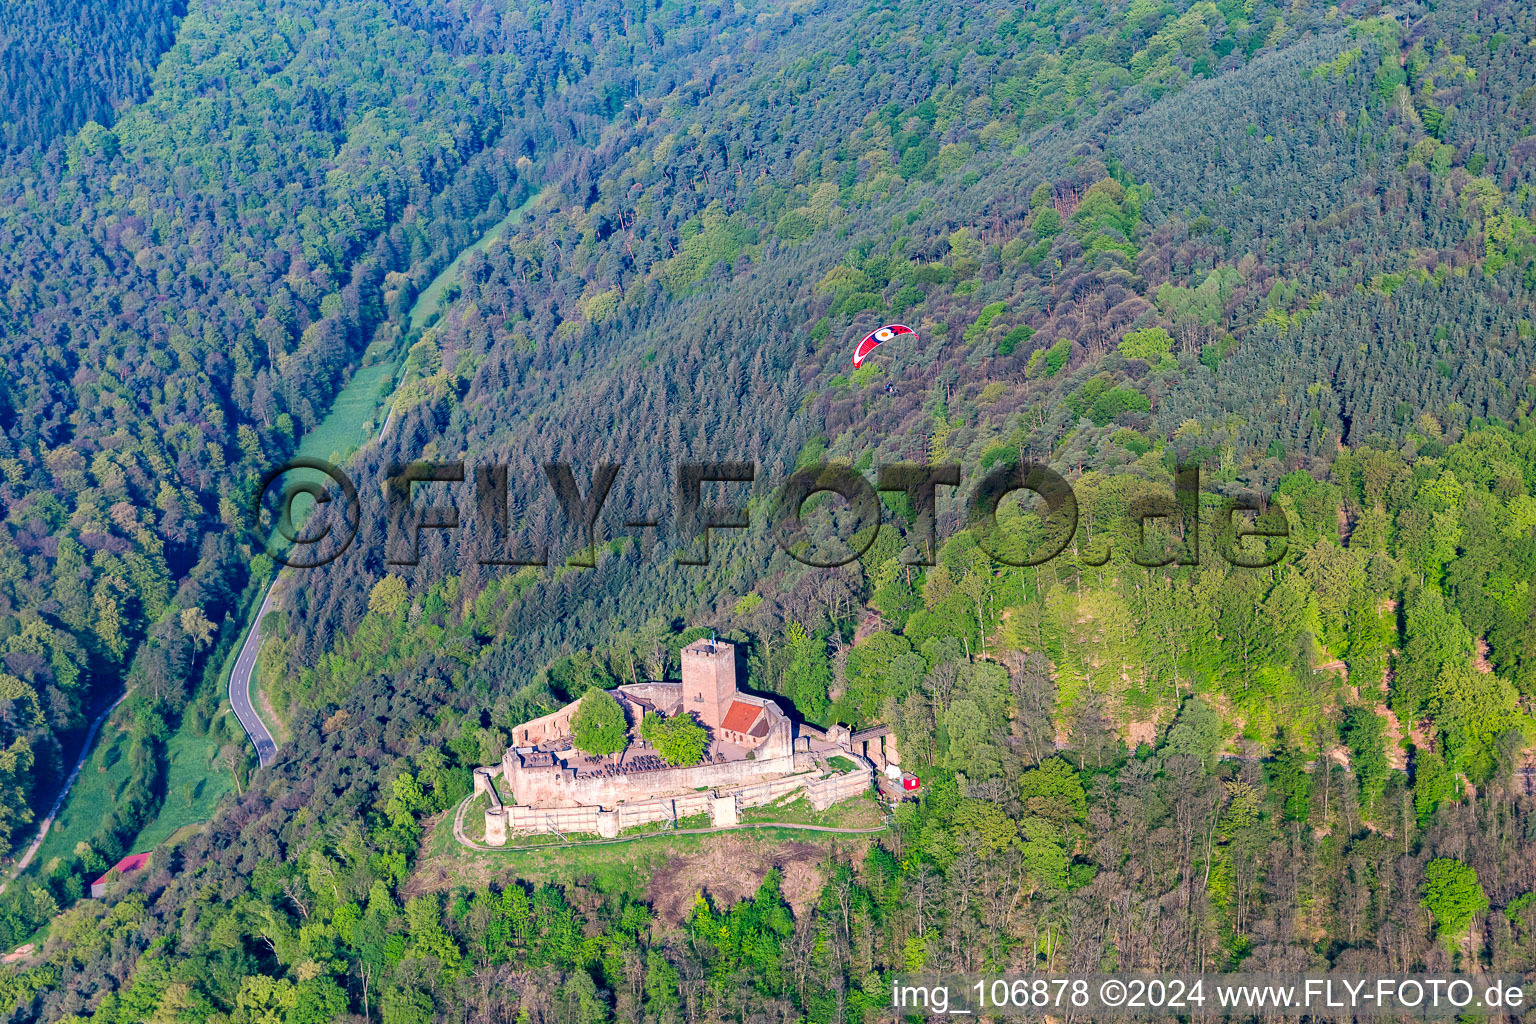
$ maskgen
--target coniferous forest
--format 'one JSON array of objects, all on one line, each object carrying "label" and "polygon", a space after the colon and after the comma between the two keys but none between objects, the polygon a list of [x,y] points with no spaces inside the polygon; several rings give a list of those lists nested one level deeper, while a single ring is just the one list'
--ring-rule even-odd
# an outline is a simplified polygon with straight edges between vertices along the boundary
[{"label": "coniferous forest", "polygon": [[[1536,974],[1536,15],[1521,0],[963,0],[133,0],[25,0],[0,18],[0,852],[0,1018],[50,1024],[888,1022],[896,972],[1284,972]],[[714,634],[744,651],[745,684],[815,727],[891,728],[921,796],[889,807],[863,797],[877,834],[760,831],[497,853],[463,849],[452,833],[475,767],[499,761],[514,727],[598,688],[677,677],[682,646]],[[360,493],[357,540],[324,567],[281,571],[249,520],[264,474],[302,449],[344,467]],[[793,544],[773,528],[776,490],[796,472],[839,465],[871,482],[892,462],[957,466],[929,522],[906,493],[881,490],[879,530],[825,492],[806,503]],[[1072,483],[1077,525],[1054,558],[1027,565],[1060,525],[1014,495],[986,522],[972,501],[984,476],[1038,463]],[[414,509],[455,509],[456,528],[421,530],[414,560],[390,537],[387,477],[412,461],[463,462],[463,482],[417,483]],[[264,767],[229,707],[229,667],[270,585],[256,676],[279,754]],[[751,480],[703,484],[705,513],[749,523],[696,537],[678,504],[680,466],[750,463]],[[563,507],[545,464],[567,464],[580,496],[615,466],[590,535]],[[505,517],[477,515],[475,473],[504,466]],[[89,887],[126,854],[153,850],[150,866],[93,900]],[[851,366],[857,340],[896,321],[914,328]],[[361,428],[328,442],[366,379]],[[1233,538],[1226,501],[1274,537]]]}]

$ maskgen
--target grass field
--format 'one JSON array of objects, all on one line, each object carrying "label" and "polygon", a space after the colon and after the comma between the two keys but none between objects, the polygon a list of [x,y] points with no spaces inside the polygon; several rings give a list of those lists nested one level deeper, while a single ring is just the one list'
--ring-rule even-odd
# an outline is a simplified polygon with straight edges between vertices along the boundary
[{"label": "grass field", "polygon": [[441,310],[447,290],[458,278],[460,267],[470,253],[483,250],[490,242],[501,236],[505,229],[523,216],[533,205],[543,193],[535,192],[494,227],[465,249],[419,294],[410,312],[409,325],[412,330],[420,330]]},{"label": "grass field", "polygon": [[116,715],[104,724],[95,749],[84,765],[66,801],[28,871],[46,871],[52,859],[71,854],[76,844],[90,839],[106,817],[118,795],[129,779],[128,753],[131,741],[127,732],[114,726]]},{"label": "grass field", "polygon": [[565,881],[579,876],[588,878],[606,892],[641,892],[654,869],[681,855],[697,850],[711,836],[675,835],[645,837],[619,844],[580,846],[551,846],[549,850],[481,852],[462,847],[452,838],[452,811],[437,825],[428,839],[410,887],[423,891],[453,885],[482,885],[489,880],[512,875],[536,883],[546,881]]},{"label": "grass field", "polygon": [[[296,456],[319,459],[338,467],[344,465],[353,453],[375,436],[382,427],[387,395],[393,386],[396,371],[402,354],[383,342],[374,342],[365,352],[361,362],[348,382],[336,396],[325,418],[301,438]],[[306,480],[335,489],[324,473],[310,470],[295,470],[283,475],[282,480],[285,485],[292,481]],[[293,507],[296,526],[313,505],[308,497],[294,499]]]},{"label": "grass field", "polygon": [[803,795],[792,795],[793,799],[784,799],[765,806],[745,809],[739,814],[742,823],[765,822],[781,822],[839,828],[871,828],[879,825],[884,817],[876,797],[870,792],[855,799],[844,800],[823,811],[817,811]]},{"label": "grass field", "polygon": [[[459,845],[452,836],[453,810],[433,820],[407,888],[411,894],[468,886],[472,888],[514,877],[531,883],[580,881],[609,893],[626,892],[643,896],[657,874],[675,869],[679,864],[723,857],[726,861],[747,863],[756,857],[771,859],[784,848],[799,850],[867,845],[874,836],[817,833],[785,828],[737,829],[705,834],[650,833],[638,835],[625,842],[600,844],[593,842],[523,851],[475,851]],[[749,851],[751,856],[741,857],[741,851]]]},{"label": "grass field", "polygon": [[[143,829],[130,852],[143,852],[165,843],[175,833],[210,818],[220,799],[233,787],[227,770],[217,763],[217,742],[209,737],[195,735],[185,723],[168,741],[167,794],[158,817]],[[113,727],[110,721],[103,728],[102,737],[85,765],[29,870],[46,871],[50,859],[71,854],[77,843],[91,840],[129,778],[128,751],[131,742],[127,732]]]},{"label": "grass field", "polygon": [[168,746],[167,794],[158,817],[140,833],[132,852],[144,852],[166,843],[173,835],[210,818],[222,797],[232,790],[232,781],[227,769],[218,763],[218,742],[210,736],[195,736],[185,727],[171,737]]},{"label": "grass field", "polygon": [[322,459],[340,465],[354,451],[368,441],[382,424],[380,415],[386,390],[392,382],[397,363],[396,355],[383,342],[376,342],[365,351],[362,363],[335,398],[325,418],[300,440],[298,455]]}]

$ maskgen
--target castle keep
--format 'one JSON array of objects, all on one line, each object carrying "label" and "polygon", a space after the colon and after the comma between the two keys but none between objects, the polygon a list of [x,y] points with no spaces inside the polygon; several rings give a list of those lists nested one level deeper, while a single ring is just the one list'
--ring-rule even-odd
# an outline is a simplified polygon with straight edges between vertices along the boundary
[{"label": "castle keep", "polygon": [[[701,638],[681,650],[681,682],[652,682],[620,686],[611,692],[628,718],[628,747],[612,758],[592,758],[573,747],[571,722],[581,702],[513,728],[512,741],[499,764],[474,770],[475,793],[487,793],[486,843],[504,846],[509,830],[593,832],[610,838],[626,828],[707,813],[715,825],[736,824],[739,809],[766,804],[800,790],[818,810],[871,788],[875,769],[895,760],[893,740],[882,728],[855,745],[846,729],[827,732],[794,723],[774,700],[742,692],[737,684],[737,652],[732,644]],[[707,731],[709,740],[702,764],[670,767],[639,736],[641,720],[647,712],[671,716],[690,713]],[[854,763],[854,771],[831,771],[827,759],[838,754]]]}]

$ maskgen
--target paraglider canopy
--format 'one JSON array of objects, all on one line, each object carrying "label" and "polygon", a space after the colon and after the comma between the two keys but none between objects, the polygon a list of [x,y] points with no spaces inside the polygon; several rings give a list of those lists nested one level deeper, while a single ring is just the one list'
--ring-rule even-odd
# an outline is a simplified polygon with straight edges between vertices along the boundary
[{"label": "paraglider canopy", "polygon": [[879,328],[864,337],[857,346],[852,358],[853,368],[859,368],[864,360],[880,345],[889,340],[901,335],[909,335],[916,336],[916,332],[907,326],[899,324],[890,324]]}]

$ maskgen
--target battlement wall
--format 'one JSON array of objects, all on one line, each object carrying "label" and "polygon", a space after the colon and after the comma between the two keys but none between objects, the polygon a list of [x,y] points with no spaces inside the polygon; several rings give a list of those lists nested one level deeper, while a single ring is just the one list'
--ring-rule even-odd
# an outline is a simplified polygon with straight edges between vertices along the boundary
[{"label": "battlement wall", "polygon": [[617,688],[616,693],[648,702],[663,714],[670,714],[682,703],[683,691],[681,684],[670,682],[646,682],[644,683],[626,684]]},{"label": "battlement wall", "polygon": [[804,788],[807,783],[807,775],[801,774],[739,788],[733,791],[739,806],[744,808],[768,805],[784,796]]},{"label": "battlement wall", "polygon": [[576,804],[610,806],[702,789],[736,786],[795,771],[795,759],[792,749],[777,757],[766,757],[645,772],[628,775],[578,777],[574,771],[557,767],[523,767],[518,751],[509,749],[503,761],[504,774],[514,803],[533,805],[563,805]]},{"label": "battlement wall", "polygon": [[856,770],[827,777],[804,771],[783,777],[734,787],[691,792],[675,796],[635,800],[610,808],[597,805],[533,806],[517,804],[486,810],[487,840],[490,845],[504,845],[508,829],[535,832],[582,833],[613,837],[628,829],[663,821],[673,822],[707,812],[714,824],[735,824],[737,809],[765,806],[797,792],[804,792],[815,809],[824,810],[839,801],[860,795],[872,786],[875,772],[865,765]]},{"label": "battlement wall", "polygon": [[539,808],[519,805],[511,805],[505,809],[509,828],[545,832],[555,831],[562,832],[598,833],[601,808],[588,806],[551,807]]},{"label": "battlement wall", "polygon": [[715,797],[711,792],[698,792],[672,798],[660,798],[629,803],[610,810],[595,806],[538,807],[512,805],[505,808],[501,828],[504,842],[504,831],[508,828],[535,832],[584,833],[613,837],[628,829],[663,821],[675,822],[680,819],[711,812]]}]

